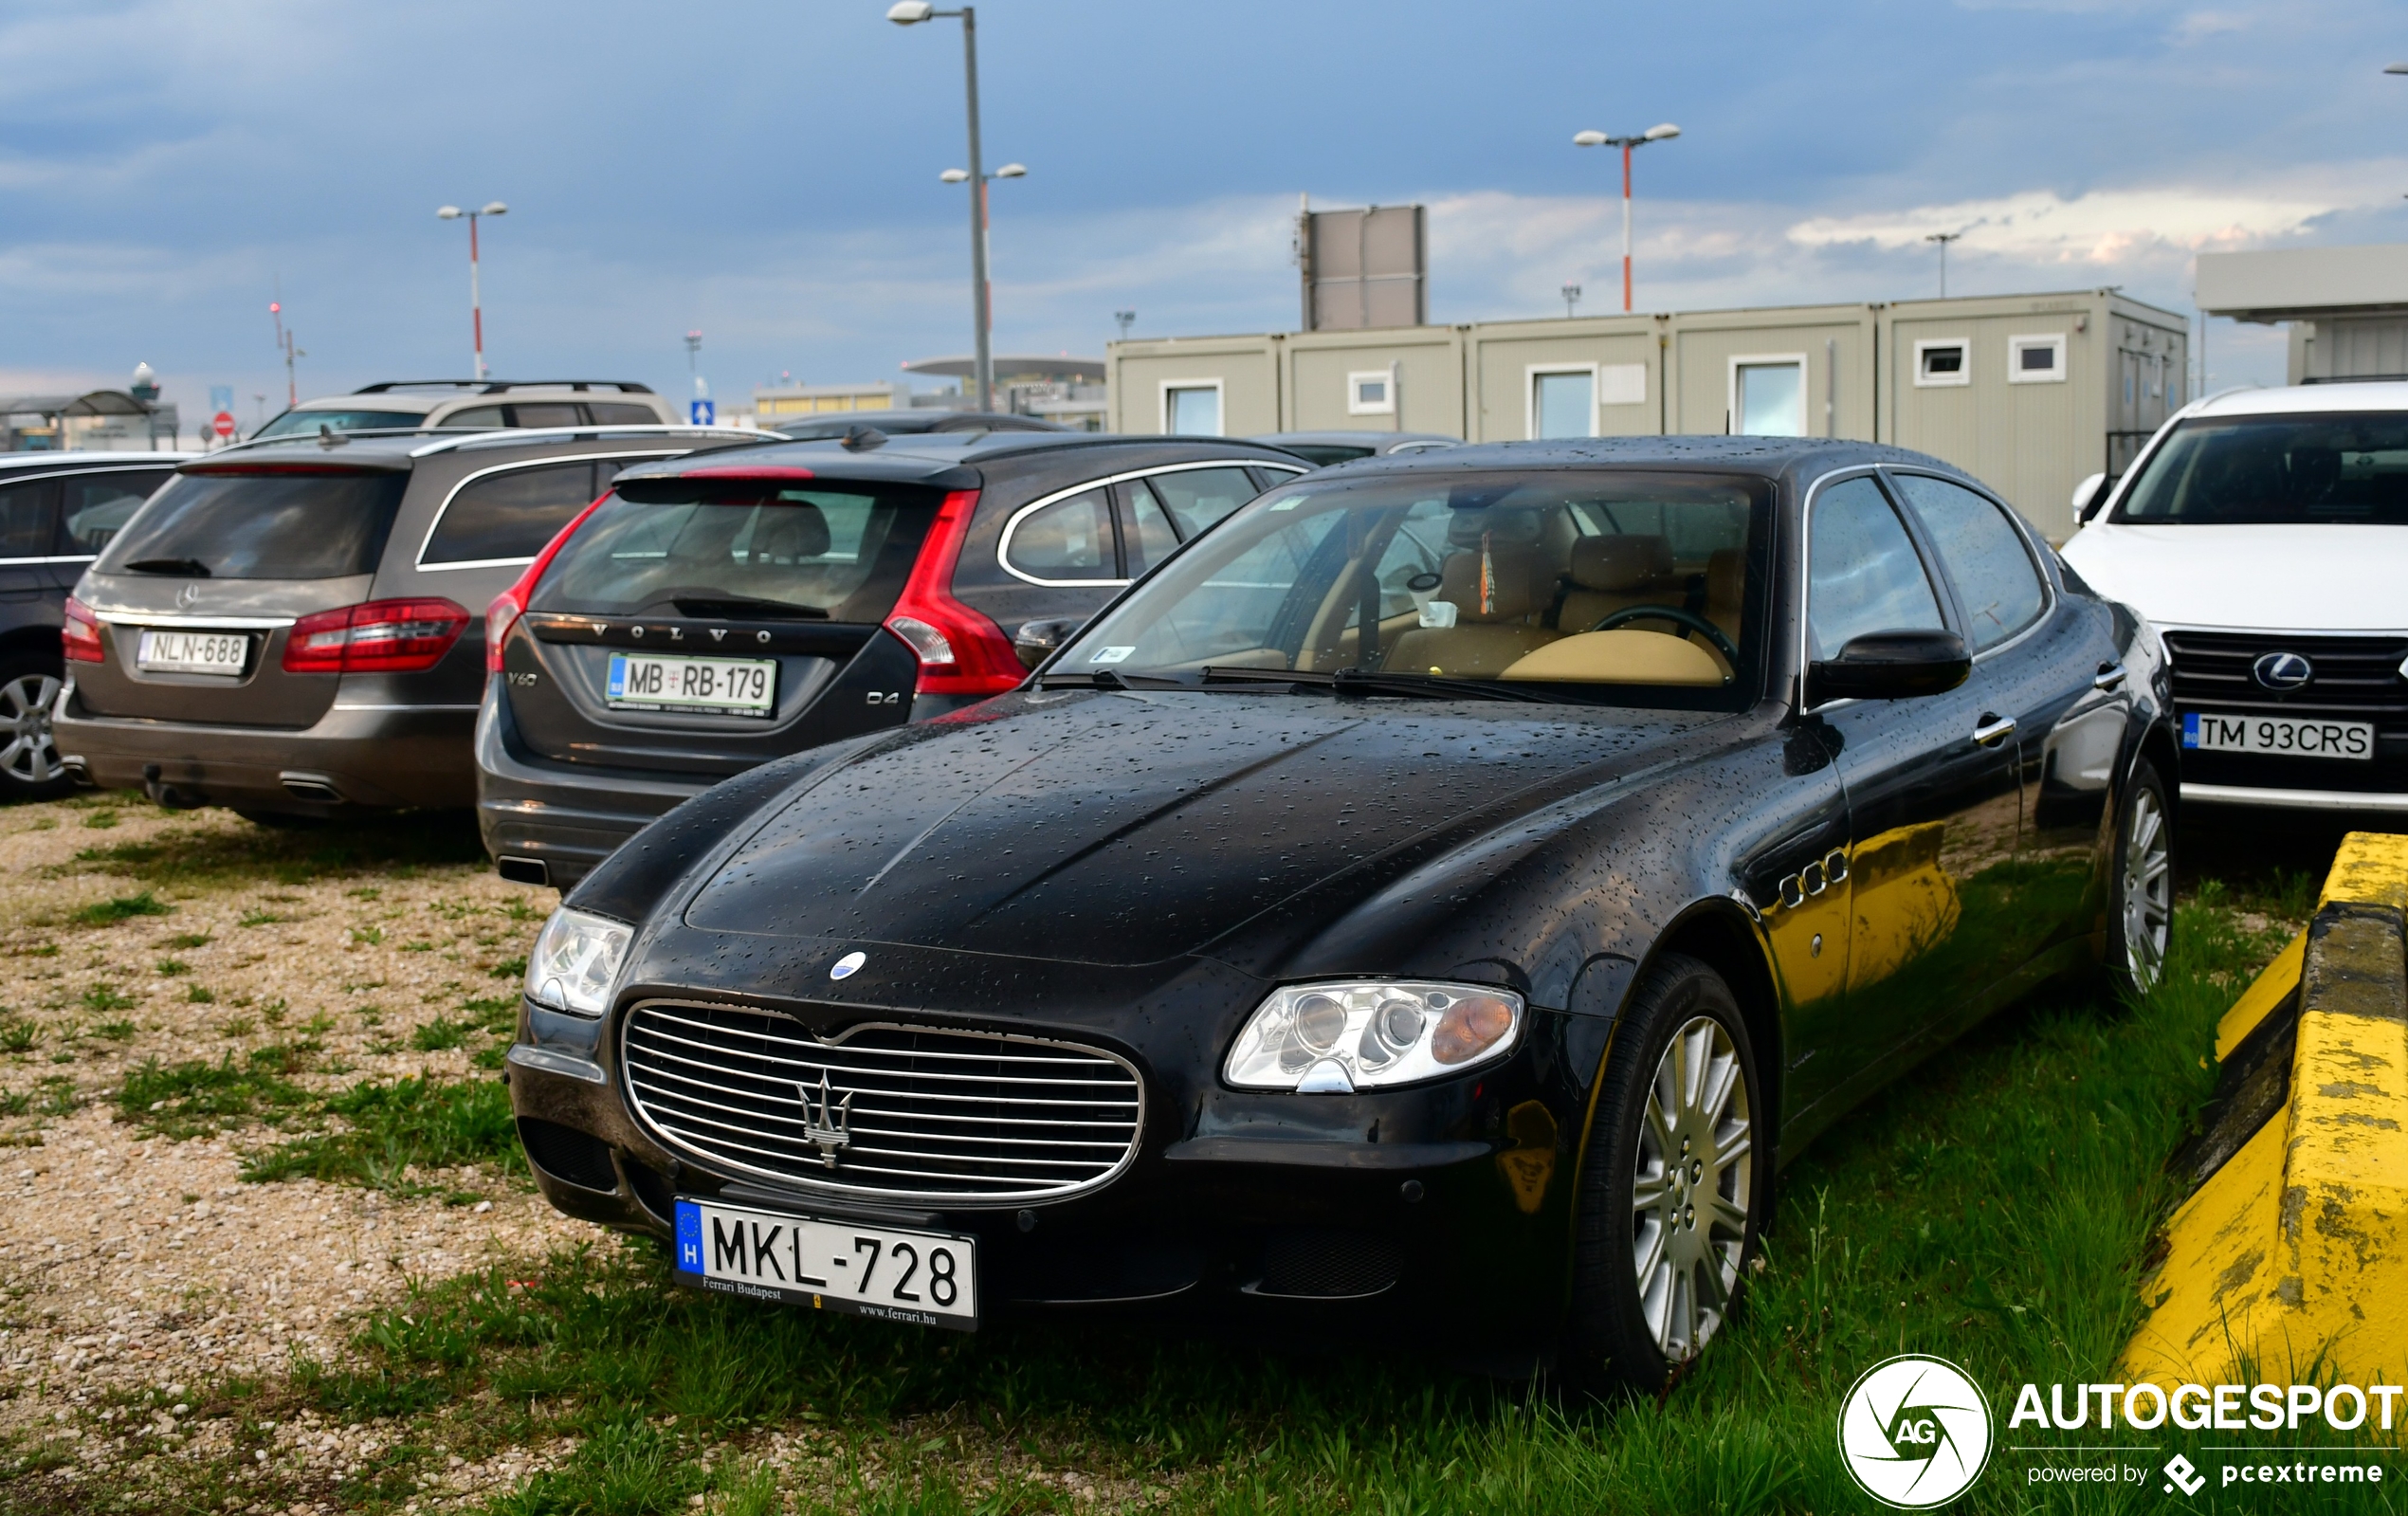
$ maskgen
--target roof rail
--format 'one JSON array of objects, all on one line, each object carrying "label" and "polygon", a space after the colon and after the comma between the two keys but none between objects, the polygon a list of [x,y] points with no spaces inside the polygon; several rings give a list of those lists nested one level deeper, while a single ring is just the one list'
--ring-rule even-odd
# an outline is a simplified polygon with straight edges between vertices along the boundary
[{"label": "roof rail", "polygon": [[624,393],[654,393],[650,387],[634,381],[570,380],[513,381],[430,379],[427,380],[384,381],[368,385],[352,393],[358,394],[384,393],[406,389],[446,388],[475,393],[504,393],[520,390],[534,389],[566,390],[575,393],[606,392]]},{"label": "roof rail", "polygon": [[413,458],[476,446],[505,447],[533,441],[649,436],[712,438],[767,444],[786,444],[790,439],[750,429],[676,424],[629,424],[625,425],[596,425],[538,429],[429,429],[425,430],[449,432],[436,441],[411,450]]}]

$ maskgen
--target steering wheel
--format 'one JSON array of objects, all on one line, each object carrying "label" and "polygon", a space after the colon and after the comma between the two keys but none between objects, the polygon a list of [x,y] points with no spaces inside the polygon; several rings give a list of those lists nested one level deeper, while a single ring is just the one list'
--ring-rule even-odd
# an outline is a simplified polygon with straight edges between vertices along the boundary
[{"label": "steering wheel", "polygon": [[1706,636],[1724,656],[1732,668],[1736,668],[1741,660],[1737,648],[1717,625],[1704,615],[1681,608],[1654,605],[1641,605],[1625,608],[1608,614],[1588,630],[1596,632],[1610,630],[1629,621],[1643,619],[1666,619],[1687,627]]}]

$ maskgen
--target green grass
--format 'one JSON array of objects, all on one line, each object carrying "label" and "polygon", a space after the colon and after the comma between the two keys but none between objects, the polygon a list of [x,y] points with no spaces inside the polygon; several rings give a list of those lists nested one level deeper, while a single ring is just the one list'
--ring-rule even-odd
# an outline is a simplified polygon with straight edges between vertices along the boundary
[{"label": "green grass", "polygon": [[91,926],[108,926],[132,918],[168,914],[173,907],[157,900],[151,890],[146,889],[137,894],[114,898],[83,906],[73,912],[69,919],[77,923]]},{"label": "green grass", "polygon": [[404,1175],[412,1164],[422,1171],[473,1164],[486,1164],[523,1173],[506,1089],[496,1079],[443,1082],[409,1077],[390,1085],[358,1085],[324,1102],[324,1110],[346,1123],[343,1130],[295,1139],[246,1158],[242,1177],[248,1181],[267,1182],[302,1177],[410,1193],[431,1193]]},{"label": "green grass", "polygon": [[18,1054],[29,1052],[41,1040],[41,1030],[35,1023],[10,1013],[0,1016],[0,1052]]},{"label": "green grass", "polygon": [[410,1045],[419,1050],[428,1051],[443,1050],[462,1047],[480,1028],[474,1023],[439,1017],[415,1029],[410,1035]]},{"label": "green grass", "polygon": [[[290,1393],[340,1420],[394,1416],[465,1456],[570,1434],[575,1452],[487,1507],[498,1516],[674,1512],[703,1493],[712,1510],[776,1510],[781,1489],[805,1511],[1085,1512],[1048,1474],[1072,1469],[1179,1512],[1843,1512],[1871,1508],[1839,1466],[1832,1433],[1838,1400],[1861,1370],[1896,1351],[1940,1352],[1963,1365],[1992,1392],[2002,1451],[1954,1511],[2172,1509],[2156,1486],[2027,1488],[2015,1441],[2080,1441],[2078,1434],[2009,1435],[2003,1420],[2021,1381],[2106,1381],[2137,1320],[2142,1259],[2174,1196],[2160,1166],[2212,1086],[2200,1057],[2239,983],[2278,943],[2276,933],[2242,934],[2225,910],[2185,907],[2166,983],[2133,1008],[2063,996],[1999,1017],[1856,1113],[1783,1176],[1764,1264],[1742,1308],[1696,1371],[1663,1396],[1600,1403],[1455,1373],[1405,1352],[1150,1323],[995,1320],[974,1337],[926,1332],[678,1290],[650,1242],[584,1248],[419,1287],[399,1307],[372,1314],[341,1354],[302,1367]],[[348,1178],[447,1160],[422,1133],[497,1087],[401,1083],[350,1095],[352,1134],[278,1150],[294,1171]],[[801,1488],[757,1466],[758,1436],[769,1427],[816,1434],[833,1473]],[[2393,1510],[2367,1487],[2315,1486],[2284,1510]],[[507,1109],[496,1098],[465,1151],[485,1158],[508,1145]],[[2198,1443],[2155,1434],[2162,1459],[2180,1448],[2210,1466]]]},{"label": "green grass", "polygon": [[173,1140],[210,1135],[252,1120],[288,1112],[306,1104],[306,1094],[288,1081],[304,1061],[302,1051],[286,1044],[259,1049],[239,1062],[230,1051],[215,1063],[198,1059],[163,1066],[154,1057],[127,1073],[116,1098],[120,1120]]},{"label": "green grass", "polygon": [[77,862],[146,884],[215,888],[254,886],[267,880],[291,886],[374,870],[400,878],[421,868],[484,864],[485,858],[472,817],[464,813],[404,813],[395,814],[346,819],[338,831],[280,830],[245,825],[167,829],[147,840],[81,849]]},{"label": "green grass", "polygon": [[128,1009],[137,1004],[136,999],[106,984],[96,984],[86,989],[78,999],[84,1008],[98,1012],[105,1012]]}]

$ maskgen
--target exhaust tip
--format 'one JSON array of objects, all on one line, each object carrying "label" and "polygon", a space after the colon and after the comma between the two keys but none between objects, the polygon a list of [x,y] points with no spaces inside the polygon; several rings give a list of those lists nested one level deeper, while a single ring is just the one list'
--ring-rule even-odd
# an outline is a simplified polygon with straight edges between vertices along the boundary
[{"label": "exhaust tip", "polygon": [[330,778],[322,775],[287,771],[280,774],[280,781],[286,792],[297,798],[322,803],[340,803],[343,797]]},{"label": "exhaust tip", "polygon": [[547,862],[541,859],[503,854],[496,859],[497,871],[502,879],[512,882],[538,886],[547,886],[551,883]]}]

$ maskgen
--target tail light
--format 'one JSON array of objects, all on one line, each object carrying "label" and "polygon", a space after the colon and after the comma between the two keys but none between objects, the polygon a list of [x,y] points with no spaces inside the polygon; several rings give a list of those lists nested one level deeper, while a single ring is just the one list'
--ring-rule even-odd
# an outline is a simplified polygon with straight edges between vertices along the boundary
[{"label": "tail light", "polygon": [[986,696],[1015,688],[1028,674],[998,624],[952,596],[950,587],[979,493],[972,490],[947,493],[906,583],[885,623],[886,629],[909,646],[921,661],[916,691],[921,694]]},{"label": "tail light", "polygon": [[556,533],[518,579],[490,604],[486,612],[485,646],[485,665],[488,675],[503,672],[503,639],[520,615],[524,612],[534,590],[556,555],[609,496],[607,492],[589,504]]},{"label": "tail light", "polygon": [[456,643],[471,619],[465,609],[447,598],[409,598],[375,601],[300,617],[290,630],[282,661],[284,671],[295,673],[410,672],[430,669]]},{"label": "tail light", "polygon": [[64,620],[62,631],[63,655],[65,661],[98,663],[104,661],[98,622],[88,607],[71,596],[64,601]]}]

